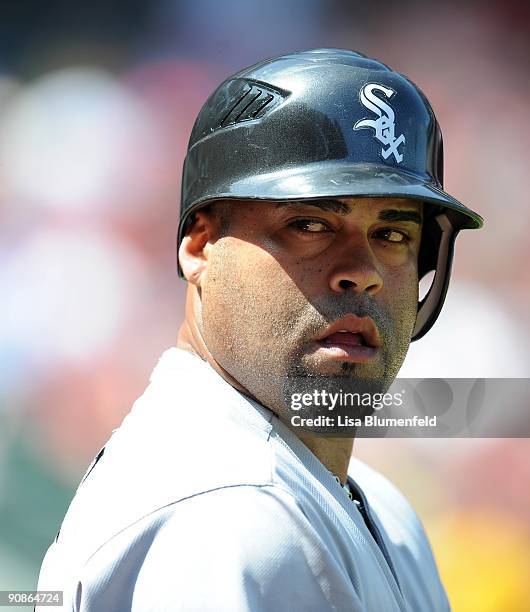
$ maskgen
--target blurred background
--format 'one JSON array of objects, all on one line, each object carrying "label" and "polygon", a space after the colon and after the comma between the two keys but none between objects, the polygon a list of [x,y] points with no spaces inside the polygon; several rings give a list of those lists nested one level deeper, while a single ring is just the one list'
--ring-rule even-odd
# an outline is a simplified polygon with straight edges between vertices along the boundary
[{"label": "blurred background", "polygon": [[[194,118],[209,93],[232,72],[266,57],[316,47],[344,47],[373,56],[411,77],[429,97],[444,132],[446,189],[486,218],[483,231],[462,233],[458,239],[453,281],[444,310],[433,331],[412,346],[400,375],[412,377],[529,377],[530,217],[528,194],[530,8],[525,1],[361,3],[353,0],[193,0],[58,2],[22,1],[2,4],[0,10],[0,589],[34,589],[43,555],[56,534],[76,486],[90,461],[146,387],[150,373],[162,351],[174,344],[183,312],[185,283],[177,278],[175,247],[182,163]],[[358,440],[354,452],[390,477],[406,493],[425,524],[455,612],[522,612],[530,610],[530,445],[527,439]]]}]

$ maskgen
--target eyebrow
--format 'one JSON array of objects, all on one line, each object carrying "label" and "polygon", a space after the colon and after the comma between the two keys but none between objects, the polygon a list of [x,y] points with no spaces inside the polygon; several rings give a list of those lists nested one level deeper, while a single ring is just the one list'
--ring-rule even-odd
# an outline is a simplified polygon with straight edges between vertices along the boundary
[{"label": "eyebrow", "polygon": [[283,201],[276,203],[276,208],[279,208],[289,206],[310,206],[336,213],[343,216],[347,215],[351,210],[349,205],[338,200],[334,200],[318,199],[319,200],[297,201]]},{"label": "eyebrow", "polygon": [[[319,199],[311,201],[282,201],[276,203],[276,208],[291,206],[311,206],[320,209],[336,213],[344,217],[351,212],[351,208],[347,203],[336,200]],[[378,220],[385,221],[409,221],[421,225],[422,223],[422,215],[415,210],[403,209],[384,209],[378,213]]]},{"label": "eyebrow", "polygon": [[407,221],[415,223],[421,226],[422,222],[422,217],[420,213],[416,211],[412,210],[402,209],[385,209],[380,211],[378,215],[378,220],[385,221]]}]

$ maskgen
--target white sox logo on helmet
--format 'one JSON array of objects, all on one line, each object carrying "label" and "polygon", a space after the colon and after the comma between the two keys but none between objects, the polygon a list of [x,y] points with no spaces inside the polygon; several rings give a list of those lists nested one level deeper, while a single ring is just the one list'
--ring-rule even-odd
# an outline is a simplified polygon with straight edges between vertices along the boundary
[{"label": "white sox logo on helmet", "polygon": [[374,137],[380,142],[388,148],[381,148],[381,154],[386,160],[392,153],[399,164],[403,159],[403,155],[398,151],[398,147],[405,143],[405,136],[402,134],[396,138],[395,133],[395,114],[392,108],[384,101],[373,93],[374,90],[382,92],[387,98],[391,98],[396,92],[392,89],[376,83],[369,83],[364,86],[360,93],[360,99],[362,104],[368,109],[378,115],[378,119],[365,119],[357,121],[353,129],[356,130],[364,128],[373,128],[375,132]]}]

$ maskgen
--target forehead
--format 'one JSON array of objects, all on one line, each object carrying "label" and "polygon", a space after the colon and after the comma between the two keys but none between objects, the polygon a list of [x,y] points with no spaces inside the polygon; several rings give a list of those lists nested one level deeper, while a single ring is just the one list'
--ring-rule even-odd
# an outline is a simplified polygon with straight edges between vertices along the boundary
[{"label": "forehead", "polygon": [[355,214],[355,212],[366,213],[372,212],[377,215],[383,209],[408,210],[421,214],[422,210],[422,205],[421,201],[406,198],[364,197],[356,197],[354,198],[325,198],[310,200],[284,201],[273,203],[269,202],[270,205],[277,209],[296,207],[309,207],[335,213],[344,216]]},{"label": "forehead", "polygon": [[258,225],[265,223],[266,219],[271,222],[284,217],[289,212],[309,216],[313,214],[320,213],[327,215],[338,215],[345,219],[356,220],[369,223],[377,221],[394,221],[411,222],[419,225],[423,225],[423,202],[409,198],[383,197],[343,197],[339,198],[324,198],[276,201],[268,200],[229,200],[229,207],[232,211],[238,209],[236,214],[230,214],[232,221],[244,225]]}]

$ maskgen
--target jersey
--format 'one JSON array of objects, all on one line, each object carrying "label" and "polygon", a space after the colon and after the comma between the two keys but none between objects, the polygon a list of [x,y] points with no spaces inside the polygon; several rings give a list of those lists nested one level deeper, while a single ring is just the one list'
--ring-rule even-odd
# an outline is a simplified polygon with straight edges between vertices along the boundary
[{"label": "jersey", "polygon": [[79,612],[146,612],[269,611],[440,612],[450,609],[424,529],[414,511],[398,490],[380,474],[353,457],[348,467],[348,482],[362,503],[354,503],[329,471],[299,438],[270,410],[239,392],[207,363],[195,355],[173,346],[163,353],[150,378],[149,385],[91,465],[76,492],[54,542],[50,545],[42,564],[37,588],[64,591],[65,610]]}]

